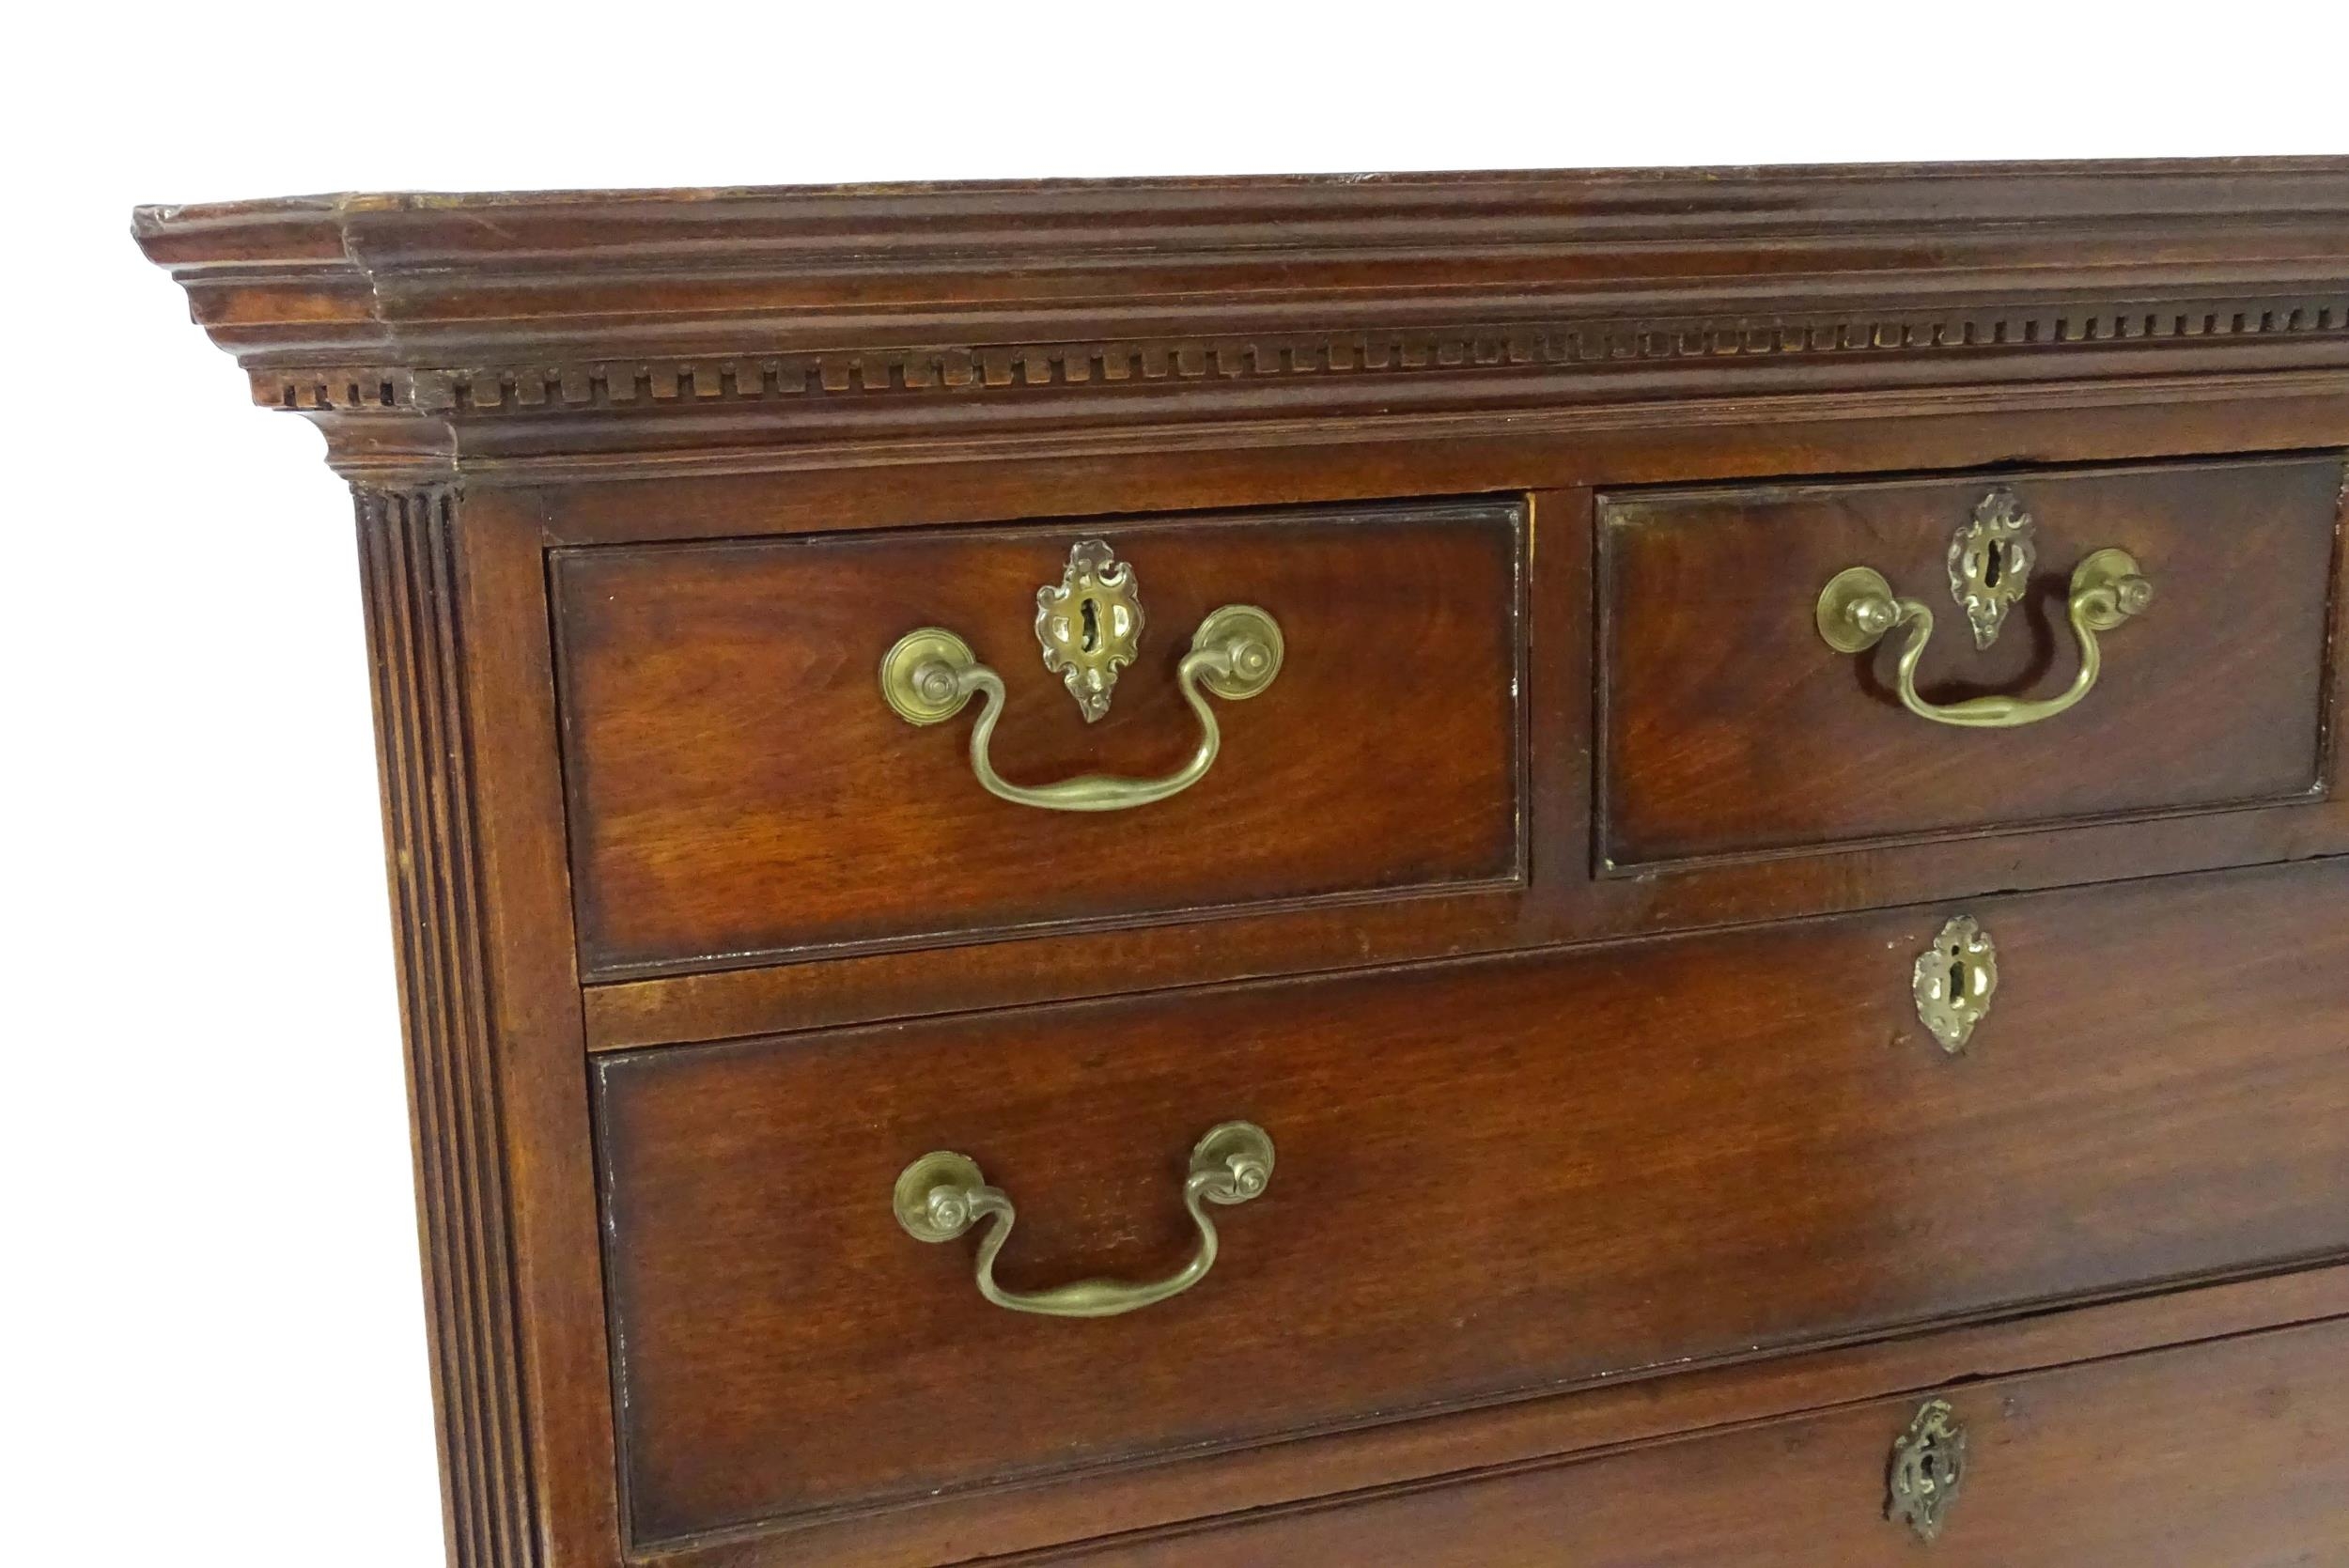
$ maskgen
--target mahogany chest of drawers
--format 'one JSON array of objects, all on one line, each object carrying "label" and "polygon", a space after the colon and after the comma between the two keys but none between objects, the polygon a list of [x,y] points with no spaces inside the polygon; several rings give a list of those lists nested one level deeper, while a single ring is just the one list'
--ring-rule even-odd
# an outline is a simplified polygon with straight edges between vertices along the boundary
[{"label": "mahogany chest of drawers", "polygon": [[324,198],[140,211],[135,232],[268,403],[309,416],[355,488],[404,1008],[451,1560],[467,1568],[967,1563],[1554,1565],[2281,1565],[2349,1561],[2349,819],[2342,795],[2344,448],[2349,448],[2349,160]]}]

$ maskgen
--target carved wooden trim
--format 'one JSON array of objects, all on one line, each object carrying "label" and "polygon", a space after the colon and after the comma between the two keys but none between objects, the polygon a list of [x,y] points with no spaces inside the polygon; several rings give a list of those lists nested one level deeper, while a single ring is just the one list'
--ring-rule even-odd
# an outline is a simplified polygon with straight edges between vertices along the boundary
[{"label": "carved wooden trim", "polygon": [[454,468],[579,414],[594,420],[568,446],[660,450],[698,414],[729,419],[732,446],[946,433],[1390,416],[1386,401],[1510,413],[1554,405],[1680,397],[2013,383],[2034,379],[2349,367],[2349,159],[1599,172],[327,197],[139,210],[135,238],[186,287],[196,319],[245,366],[257,401],[319,416],[353,472],[388,458]]},{"label": "carved wooden trim", "polygon": [[597,361],[561,365],[428,369],[366,365],[259,369],[250,373],[256,403],[303,411],[525,413],[544,410],[630,409],[881,394],[1009,392],[1038,388],[1118,387],[1299,378],[1743,360],[2081,348],[2162,341],[2325,336],[2349,338],[2349,291],[2337,296],[2227,297],[2119,303],[2014,304],[1893,314],[1802,313],[1656,319],[1634,318],[1140,340]]},{"label": "carved wooden trim", "polygon": [[463,1568],[535,1568],[541,1562],[535,1525],[537,1506],[520,1385],[514,1266],[483,910],[474,839],[474,787],[452,542],[456,495],[446,487],[356,492],[359,536],[415,1158],[421,1236],[449,1559]]}]

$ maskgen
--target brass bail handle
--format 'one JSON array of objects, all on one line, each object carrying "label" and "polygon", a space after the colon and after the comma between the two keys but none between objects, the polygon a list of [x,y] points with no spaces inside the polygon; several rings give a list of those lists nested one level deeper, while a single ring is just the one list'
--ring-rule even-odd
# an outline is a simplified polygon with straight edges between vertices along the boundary
[{"label": "brass bail handle", "polygon": [[1875,647],[1883,637],[1902,625],[1910,628],[1896,668],[1896,691],[1905,708],[1920,717],[1937,723],[1978,728],[2013,728],[2051,719],[2076,706],[2095,687],[2101,672],[2100,633],[2114,630],[2148,607],[2154,590],[2133,556],[2121,549],[2103,549],[2082,560],[2072,576],[2067,616],[2079,646],[2079,666],[2071,686],[2059,695],[2039,700],[1989,694],[1945,705],[1925,701],[1916,690],[1916,670],[1935,627],[1934,613],[1921,600],[1896,597],[1887,580],[1872,567],[1853,567],[1836,575],[1821,593],[1815,621],[1823,640],[1838,652],[1854,655]]},{"label": "brass bail handle", "polygon": [[[1189,761],[1169,775],[1144,779],[1089,774],[1048,784],[1023,784],[1004,779],[990,761],[990,743],[1004,705],[1004,689],[998,672],[980,662],[966,641],[944,628],[925,627],[901,637],[882,659],[881,693],[891,708],[911,724],[931,725],[958,714],[975,693],[984,701],[970,741],[971,768],[982,787],[1002,800],[1039,809],[1073,812],[1124,811],[1170,798],[1198,784],[1216,761],[1222,737],[1206,692],[1230,702],[1253,698],[1270,686],[1285,656],[1279,624],[1262,608],[1236,603],[1214,610],[1201,622],[1176,672],[1177,690],[1200,723],[1201,737]],[[1118,670],[1136,656],[1143,620],[1132,567],[1115,560],[1105,542],[1088,539],[1074,547],[1063,583],[1038,589],[1036,629],[1048,668],[1061,674],[1088,724],[1106,713]]]},{"label": "brass bail handle", "polygon": [[1179,1269],[1163,1279],[1138,1283],[1093,1278],[1034,1292],[1011,1292],[1000,1287],[993,1278],[994,1264],[1016,1222],[1016,1211],[1007,1194],[987,1184],[979,1167],[964,1154],[936,1151],[908,1165],[895,1185],[892,1202],[899,1223],[916,1239],[934,1244],[957,1239],[983,1218],[994,1221],[979,1243],[974,1272],[979,1294],[988,1302],[1013,1312],[1068,1318],[1099,1318],[1123,1315],[1187,1292],[1206,1276],[1220,1253],[1218,1230],[1203,1204],[1244,1204],[1267,1189],[1275,1156],[1269,1136],[1253,1124],[1235,1120],[1211,1128],[1194,1147],[1181,1196],[1201,1238],[1195,1254]]}]

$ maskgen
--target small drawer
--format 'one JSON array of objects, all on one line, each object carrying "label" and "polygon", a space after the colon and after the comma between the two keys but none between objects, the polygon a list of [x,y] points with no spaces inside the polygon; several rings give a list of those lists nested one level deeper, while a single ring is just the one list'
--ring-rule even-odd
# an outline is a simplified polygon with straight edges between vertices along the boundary
[{"label": "small drawer", "polygon": [[[1612,495],[1600,504],[1603,723],[1598,845],[1601,870],[1628,873],[1707,861],[2318,798],[2325,779],[2325,685],[2343,465],[2327,457]],[[1921,640],[1921,654],[1906,676],[1903,655]]]},{"label": "small drawer", "polygon": [[[782,1524],[1461,1406],[1634,1371],[1694,1364],[2349,1250],[2341,1179],[2349,1163],[2349,924],[2309,919],[2349,894],[2349,863],[2322,862],[1572,952],[1445,963],[1368,976],[1255,985],[599,1058],[595,1075],[611,1308],[631,1524],[640,1548],[718,1529]],[[1018,1305],[1081,1311],[1142,1298],[1074,1281],[1141,1281],[1166,1294],[1122,1315],[1078,1321],[990,1304],[973,1272],[1003,1230],[973,1189],[984,1180],[1018,1211],[989,1279]],[[1206,1273],[1187,1182],[1221,1243]]]},{"label": "small drawer", "polygon": [[[1522,878],[1520,504],[1471,503],[556,551],[552,563],[578,926],[586,974],[605,978],[1269,906],[1513,883]],[[1251,667],[1237,675],[1215,662],[1228,648]],[[990,695],[972,662],[1001,677]]]},{"label": "small drawer", "polygon": [[1280,1568],[1304,1563],[1410,1564],[1414,1568],[1544,1568],[1588,1562],[1612,1568],[2309,1568],[2349,1561],[2349,1323],[2339,1319],[2217,1343],[2166,1350],[1840,1409],[1689,1441],[1657,1443],[1622,1454],[1265,1517],[1231,1529],[1074,1555],[1083,1568]]}]

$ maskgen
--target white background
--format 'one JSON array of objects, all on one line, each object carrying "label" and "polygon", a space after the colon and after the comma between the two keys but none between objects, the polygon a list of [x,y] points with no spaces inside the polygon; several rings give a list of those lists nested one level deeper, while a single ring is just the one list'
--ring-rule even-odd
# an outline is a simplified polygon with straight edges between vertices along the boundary
[{"label": "white background", "polygon": [[126,238],[132,205],[336,190],[724,184],[934,178],[2349,151],[2341,11],[2336,4],[1735,6],[1126,4],[700,8],[574,3],[542,14],[477,5],[102,7],[14,12],[5,89],[8,486],[0,499],[0,1556],[27,1564],[430,1565],[442,1544],[367,697],[348,503],[304,421],[249,408],[242,376],[187,322],[183,296]]}]

